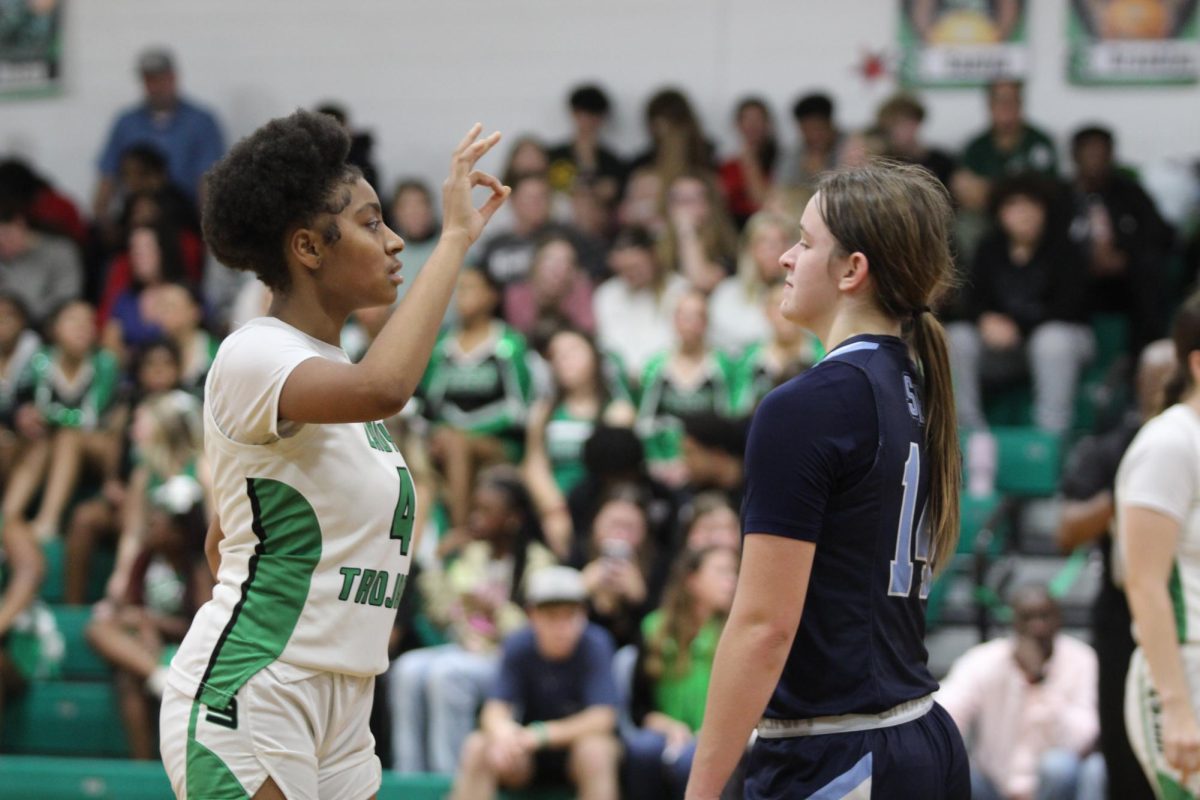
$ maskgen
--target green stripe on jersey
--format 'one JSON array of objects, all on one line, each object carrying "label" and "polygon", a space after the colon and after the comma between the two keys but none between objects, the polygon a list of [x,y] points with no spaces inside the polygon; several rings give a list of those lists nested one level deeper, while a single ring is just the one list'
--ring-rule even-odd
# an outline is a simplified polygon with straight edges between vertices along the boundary
[{"label": "green stripe on jersey", "polygon": [[1173,566],[1169,584],[1169,589],[1175,620],[1178,641],[1182,643],[1188,641],[1187,610],[1178,562],[1177,560]]},{"label": "green stripe on jersey", "polygon": [[260,478],[247,478],[247,488],[253,512],[253,529],[260,542],[250,560],[248,576],[242,588],[242,595],[214,649],[197,698],[202,703],[213,708],[224,708],[244,683],[258,671],[279,657],[291,636],[306,602],[313,573],[321,557],[322,543],[319,522],[311,505],[298,491],[279,481]]},{"label": "green stripe on jersey", "polygon": [[216,800],[242,800],[249,796],[228,766],[213,752],[196,740],[195,733],[200,706],[199,702],[193,702],[188,729],[186,755],[186,788],[188,797]]},{"label": "green stripe on jersey", "polygon": [[1180,784],[1171,776],[1163,772],[1159,771],[1156,776],[1159,790],[1158,796],[1162,800],[1195,800],[1195,796],[1186,788]]}]

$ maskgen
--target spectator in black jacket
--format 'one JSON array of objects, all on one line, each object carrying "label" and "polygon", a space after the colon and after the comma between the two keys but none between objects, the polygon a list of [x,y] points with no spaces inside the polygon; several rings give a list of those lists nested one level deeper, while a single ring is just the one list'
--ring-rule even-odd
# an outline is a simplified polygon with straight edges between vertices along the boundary
[{"label": "spectator in black jacket", "polygon": [[960,424],[971,429],[986,426],[980,401],[981,384],[1003,384],[1032,373],[1034,393],[1034,423],[1045,430],[1061,432],[1070,428],[1076,386],[1083,367],[1094,356],[1095,344],[1089,320],[1088,278],[1084,259],[1062,230],[1053,224],[1051,188],[1042,179],[1025,174],[998,184],[991,204],[995,228],[979,245],[965,291],[966,320],[948,326]]},{"label": "spectator in black jacket", "polygon": [[1149,342],[1165,333],[1164,272],[1173,236],[1172,229],[1160,215],[1153,201],[1134,178],[1115,166],[1113,134],[1106,128],[1093,126],[1080,129],[1072,138],[1072,156],[1075,166],[1075,176],[1072,186],[1073,212],[1070,235],[1086,256],[1097,310],[1126,313],[1130,320],[1130,351],[1136,353]]}]

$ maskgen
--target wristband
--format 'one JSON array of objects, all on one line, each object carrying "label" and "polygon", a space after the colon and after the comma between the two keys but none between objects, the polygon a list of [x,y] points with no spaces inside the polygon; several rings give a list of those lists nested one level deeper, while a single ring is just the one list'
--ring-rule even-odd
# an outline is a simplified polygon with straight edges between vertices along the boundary
[{"label": "wristband", "polygon": [[549,735],[548,728],[545,722],[541,721],[536,721],[529,724],[527,727],[534,736],[538,750],[545,748],[549,743]]}]

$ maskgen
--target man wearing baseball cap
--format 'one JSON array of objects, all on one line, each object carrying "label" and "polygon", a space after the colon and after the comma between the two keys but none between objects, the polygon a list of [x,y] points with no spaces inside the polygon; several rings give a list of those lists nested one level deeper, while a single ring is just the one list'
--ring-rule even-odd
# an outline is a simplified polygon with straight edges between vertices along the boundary
[{"label": "man wearing baseball cap", "polygon": [[99,180],[93,202],[94,218],[105,219],[117,190],[118,169],[122,155],[132,146],[147,144],[159,150],[166,160],[171,181],[184,191],[193,202],[198,202],[202,175],[225,152],[224,138],[215,116],[207,109],[181,96],[178,89],[174,57],[170,51],[160,46],[141,51],[136,61],[136,70],[141,79],[144,91],[143,102],[121,113],[114,122],[99,160]]},{"label": "man wearing baseball cap", "polygon": [[554,565],[531,573],[528,577],[525,596],[530,626],[506,639],[496,684],[481,714],[480,728],[464,743],[459,774],[452,796],[457,800],[494,799],[498,786],[513,789],[534,785],[571,785],[584,800],[615,800],[619,794],[617,774],[619,747],[615,734],[617,692],[612,673],[613,641],[605,630],[587,621],[586,605],[587,593],[579,570]]}]

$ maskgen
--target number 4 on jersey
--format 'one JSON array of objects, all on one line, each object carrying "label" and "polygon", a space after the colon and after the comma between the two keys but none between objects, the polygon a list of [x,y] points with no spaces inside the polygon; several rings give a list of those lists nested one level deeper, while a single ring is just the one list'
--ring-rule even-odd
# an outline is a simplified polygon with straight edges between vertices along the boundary
[{"label": "number 4 on jersey", "polygon": [[894,559],[891,563],[889,595],[907,597],[911,594],[914,560],[922,562],[920,598],[927,599],[931,584],[930,551],[930,537],[924,506],[915,525],[916,539],[914,553],[913,544],[914,522],[920,478],[920,451],[917,443],[911,443],[902,481],[903,494]]},{"label": "number 4 on jersey", "polygon": [[415,499],[415,489],[408,470],[403,467],[397,467],[400,489],[391,527],[390,539],[400,539],[400,551],[402,556],[408,555],[414,527]]}]

